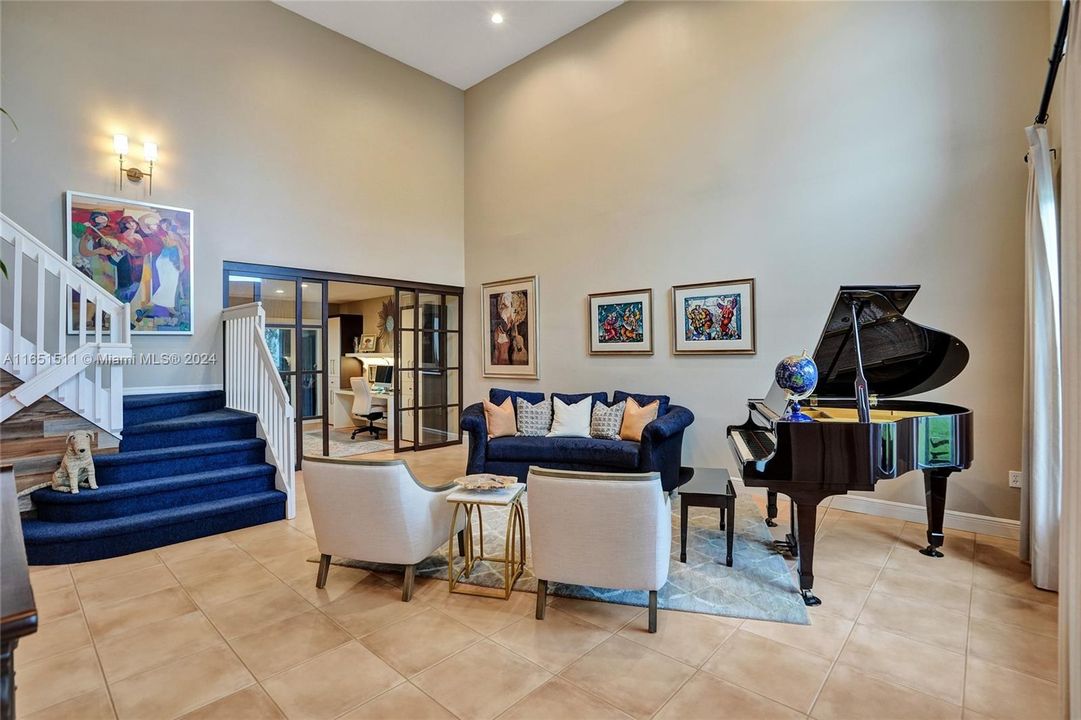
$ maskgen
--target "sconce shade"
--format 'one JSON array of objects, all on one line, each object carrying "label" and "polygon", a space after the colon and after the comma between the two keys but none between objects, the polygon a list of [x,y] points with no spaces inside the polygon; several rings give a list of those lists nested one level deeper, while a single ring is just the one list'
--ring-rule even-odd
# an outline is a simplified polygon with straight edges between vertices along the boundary
[{"label": "sconce shade", "polygon": [[158,147],[156,143],[146,142],[143,147],[145,160],[149,162],[155,162],[158,158]]},{"label": "sconce shade", "polygon": [[119,155],[125,155],[128,153],[129,147],[128,137],[123,134],[115,134],[113,138],[114,152]]}]

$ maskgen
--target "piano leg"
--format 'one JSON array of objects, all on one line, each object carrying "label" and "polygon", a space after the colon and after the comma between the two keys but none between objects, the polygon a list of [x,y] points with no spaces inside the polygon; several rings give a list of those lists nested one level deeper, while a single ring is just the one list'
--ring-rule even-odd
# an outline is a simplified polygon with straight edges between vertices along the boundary
[{"label": "piano leg", "polygon": [[793,511],[795,518],[795,527],[798,550],[797,565],[801,592],[806,606],[816,606],[821,605],[821,600],[814,595],[812,591],[814,582],[813,569],[816,516],[818,501],[805,503],[793,502]]},{"label": "piano leg", "polygon": [[777,500],[777,492],[771,490],[767,492],[767,515],[766,524],[770,527],[776,527],[775,519],[778,517]]},{"label": "piano leg", "polygon": [[931,557],[944,557],[943,553],[938,548],[944,544],[943,525],[947,485],[947,481],[952,470],[946,469],[924,470],[925,492],[925,497],[928,525],[927,536],[928,546],[918,552]]}]

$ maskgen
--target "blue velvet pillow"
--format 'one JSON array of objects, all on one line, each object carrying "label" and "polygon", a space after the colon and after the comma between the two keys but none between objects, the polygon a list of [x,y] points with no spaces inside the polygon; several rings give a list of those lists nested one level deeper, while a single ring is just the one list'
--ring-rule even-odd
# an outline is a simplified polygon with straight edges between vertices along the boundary
[{"label": "blue velvet pillow", "polygon": [[552,393],[551,398],[559,398],[565,405],[572,405],[577,403],[588,397],[592,397],[593,401],[590,406],[592,411],[592,406],[597,403],[608,404],[608,396],[607,392],[597,392],[593,393],[580,393],[576,394],[560,393]]},{"label": "blue velvet pillow", "polygon": [[613,396],[613,402],[617,403],[632,397],[638,405],[643,407],[656,400],[659,401],[658,413],[658,417],[665,415],[668,411],[670,401],[670,397],[666,395],[653,395],[630,393],[616,389]]},{"label": "blue velvet pillow", "polygon": [[544,392],[515,391],[496,388],[489,389],[489,401],[496,405],[501,405],[507,397],[511,398],[511,403],[515,410],[515,415],[517,418],[517,401],[520,397],[532,405],[545,400]]}]

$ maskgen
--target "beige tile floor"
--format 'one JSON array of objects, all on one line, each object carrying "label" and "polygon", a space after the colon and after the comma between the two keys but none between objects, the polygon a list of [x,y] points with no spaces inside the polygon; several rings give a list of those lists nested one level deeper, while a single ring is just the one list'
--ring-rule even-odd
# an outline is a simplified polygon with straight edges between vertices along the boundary
[{"label": "beige tile floor", "polygon": [[[930,560],[917,553],[924,531],[920,525],[827,509],[822,516],[815,588],[825,604],[811,610],[812,626],[798,626],[662,611],[658,634],[648,635],[643,609],[553,598],[545,621],[533,620],[534,595],[517,592],[509,602],[448,594],[444,583],[421,580],[413,603],[400,603],[399,578],[334,566],[325,590],[314,589],[316,545],[304,494],[299,494],[297,518],[107,561],[34,569],[32,579],[41,608],[41,632],[23,641],[16,653],[19,716],[26,718],[153,720],[172,718],[505,718],[817,718],[1056,718],[1056,596],[1033,589],[1011,541],[950,531],[944,560]],[[424,482],[442,482],[457,475],[464,463],[462,448],[421,453],[409,461]]]}]

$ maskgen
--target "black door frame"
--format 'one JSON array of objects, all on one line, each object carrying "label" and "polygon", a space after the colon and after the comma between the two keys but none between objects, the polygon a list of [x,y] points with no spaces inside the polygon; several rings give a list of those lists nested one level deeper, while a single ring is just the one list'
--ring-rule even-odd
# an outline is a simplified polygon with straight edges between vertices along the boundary
[{"label": "black door frame", "polygon": [[[302,332],[302,300],[301,283],[306,280],[323,283],[321,320],[322,328],[323,381],[321,389],[323,453],[329,455],[329,384],[327,380],[328,326],[328,283],[333,281],[384,286],[391,288],[396,299],[400,289],[417,293],[425,291],[459,296],[459,368],[464,350],[463,331],[464,287],[451,285],[403,280],[336,272],[234,261],[223,261],[222,279],[223,285],[222,309],[229,307],[229,275],[244,275],[296,281],[296,336],[294,341],[297,354],[296,392],[299,399],[299,385],[300,369],[303,365]],[[296,469],[301,470],[303,455],[303,419],[294,407],[296,431]],[[456,440],[420,448],[429,449],[463,443],[460,431]],[[463,372],[458,370],[458,391],[459,413],[463,389]],[[255,292],[255,301],[260,300],[258,286]],[[415,442],[411,447],[402,449],[418,450]],[[400,339],[396,337],[396,353]],[[396,327],[396,334],[401,330]]]}]

